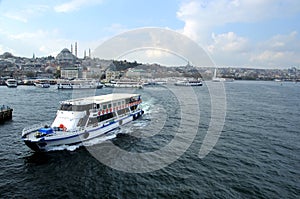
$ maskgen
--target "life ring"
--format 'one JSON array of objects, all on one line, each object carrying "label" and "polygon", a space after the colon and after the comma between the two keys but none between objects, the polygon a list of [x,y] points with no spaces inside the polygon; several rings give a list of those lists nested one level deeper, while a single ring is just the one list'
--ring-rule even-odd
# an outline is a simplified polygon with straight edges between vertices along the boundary
[{"label": "life ring", "polygon": [[83,136],[86,140],[89,136],[89,133],[87,132],[85,132]]}]

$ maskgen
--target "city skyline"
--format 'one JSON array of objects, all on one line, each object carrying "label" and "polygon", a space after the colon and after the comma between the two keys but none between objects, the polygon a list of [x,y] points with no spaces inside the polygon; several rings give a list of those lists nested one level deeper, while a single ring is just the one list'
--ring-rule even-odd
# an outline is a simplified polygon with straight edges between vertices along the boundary
[{"label": "city skyline", "polygon": [[[296,0],[284,1],[280,0],[266,1],[238,0],[198,1],[180,0],[152,1],[140,1],[136,0],[128,1],[86,0],[65,0],[43,1],[30,0],[26,1],[2,0],[0,4],[0,54],[10,52],[16,56],[30,57],[34,54],[38,57],[51,55],[55,56],[64,48],[69,48],[77,42],[78,46],[78,57],[83,57],[84,51],[93,50],[103,42],[123,32],[144,27],[152,27],[167,28],[187,36],[203,48],[217,65],[224,66],[245,66],[261,68],[287,68],[300,65],[300,28],[297,24],[300,18],[300,2]],[[155,63],[163,53],[147,52],[130,56],[137,58],[138,62],[143,62],[151,57]]]}]

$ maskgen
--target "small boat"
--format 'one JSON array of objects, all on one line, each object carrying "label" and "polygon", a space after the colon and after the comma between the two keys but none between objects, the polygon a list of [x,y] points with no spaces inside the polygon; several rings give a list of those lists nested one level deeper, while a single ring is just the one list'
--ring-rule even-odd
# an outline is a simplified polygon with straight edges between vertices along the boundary
[{"label": "small boat", "polygon": [[26,145],[35,151],[46,151],[51,147],[77,144],[99,137],[104,137],[107,133],[124,125],[140,117],[145,112],[139,107],[142,102],[140,94],[113,93],[105,95],[88,97],[69,100],[64,101],[60,103],[60,107],[53,122],[46,124],[40,124],[24,128],[22,132],[22,138]]},{"label": "small boat", "polygon": [[180,80],[182,81],[178,81],[174,84],[177,86],[201,86],[203,85],[201,80]]},{"label": "small boat", "polygon": [[16,88],[18,84],[17,85],[17,80],[13,79],[7,79],[5,82],[7,86],[8,87],[12,88]]},{"label": "small boat", "polygon": [[0,123],[3,123],[5,121],[10,120],[12,119],[12,115],[13,109],[8,106],[4,105],[2,105],[0,109]]},{"label": "small boat", "polygon": [[111,81],[110,83],[106,83],[105,85],[106,87],[121,88],[143,88],[143,83],[138,81],[128,80],[121,80],[119,81]]},{"label": "small boat", "polygon": [[50,88],[50,84],[48,80],[40,79],[41,80],[37,80],[34,82],[34,86],[41,88]]}]

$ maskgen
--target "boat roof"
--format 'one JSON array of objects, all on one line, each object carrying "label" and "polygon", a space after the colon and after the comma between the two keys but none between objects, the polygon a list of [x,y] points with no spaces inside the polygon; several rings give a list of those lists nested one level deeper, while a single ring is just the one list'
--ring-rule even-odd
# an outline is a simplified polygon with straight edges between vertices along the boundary
[{"label": "boat roof", "polygon": [[91,104],[95,103],[100,104],[108,102],[114,101],[131,98],[132,97],[136,97],[140,96],[140,94],[124,93],[111,93],[113,94],[108,94],[104,95],[87,97],[83,98],[72,99],[70,100],[62,101],[61,104],[65,104],[80,105],[84,105]]}]

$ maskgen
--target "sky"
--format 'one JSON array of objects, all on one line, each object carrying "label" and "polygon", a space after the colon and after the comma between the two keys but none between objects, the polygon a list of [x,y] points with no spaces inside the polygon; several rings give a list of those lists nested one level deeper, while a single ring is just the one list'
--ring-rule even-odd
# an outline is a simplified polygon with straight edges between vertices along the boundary
[{"label": "sky", "polygon": [[[148,27],[154,27],[172,30],[189,38],[203,49],[218,67],[234,66],[258,68],[281,68],[300,67],[300,0],[150,0],[28,0],[0,0],[0,53],[9,52],[16,56],[32,57],[34,53],[36,57],[49,56],[55,56],[64,48],[69,48],[77,42],[78,48],[78,57],[82,58],[85,50],[91,49],[92,52],[104,42],[118,35],[133,30]],[[144,53],[130,54],[130,58],[143,62],[143,56],[150,55],[155,63],[163,53],[155,53],[148,51]],[[152,62],[148,58],[147,62]]]}]

